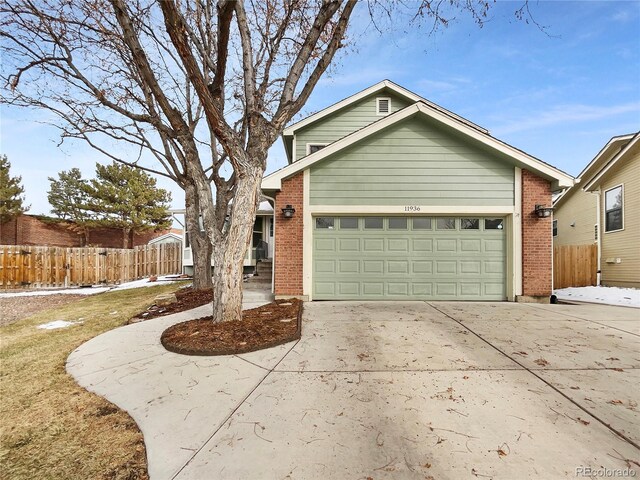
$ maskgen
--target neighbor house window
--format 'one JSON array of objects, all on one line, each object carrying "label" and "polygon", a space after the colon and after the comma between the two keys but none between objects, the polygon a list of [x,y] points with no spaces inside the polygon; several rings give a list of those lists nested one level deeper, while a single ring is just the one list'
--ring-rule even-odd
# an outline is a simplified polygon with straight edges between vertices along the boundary
[{"label": "neighbor house window", "polygon": [[624,229],[623,228],[623,189],[622,184],[605,192],[605,232],[610,232]]},{"label": "neighbor house window", "polygon": [[386,115],[390,113],[391,107],[391,98],[381,97],[376,99],[376,114],[379,115]]},{"label": "neighbor house window", "polygon": [[558,220],[556,219],[557,220],[553,220],[552,225],[553,237],[556,237],[558,234]]},{"label": "neighbor house window", "polygon": [[307,154],[309,155],[317,152],[325,147],[327,145],[321,144],[307,144]]}]

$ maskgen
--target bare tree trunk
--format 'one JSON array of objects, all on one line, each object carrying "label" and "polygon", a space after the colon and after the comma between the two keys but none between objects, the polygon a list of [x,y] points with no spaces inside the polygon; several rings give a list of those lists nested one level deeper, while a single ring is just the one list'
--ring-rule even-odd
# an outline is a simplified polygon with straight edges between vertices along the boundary
[{"label": "bare tree trunk", "polygon": [[262,176],[259,167],[251,167],[256,171],[251,171],[238,179],[231,212],[228,229],[219,242],[214,245],[214,287],[213,322],[222,322],[242,319],[243,264],[245,255],[252,238],[252,232],[260,196],[260,188]]},{"label": "bare tree trunk", "polygon": [[185,222],[185,227],[189,236],[193,262],[193,288],[197,290],[212,288],[211,260],[213,252],[212,245],[206,232],[201,231],[199,221],[200,211],[198,197],[194,184],[185,186],[185,203],[186,207]]}]

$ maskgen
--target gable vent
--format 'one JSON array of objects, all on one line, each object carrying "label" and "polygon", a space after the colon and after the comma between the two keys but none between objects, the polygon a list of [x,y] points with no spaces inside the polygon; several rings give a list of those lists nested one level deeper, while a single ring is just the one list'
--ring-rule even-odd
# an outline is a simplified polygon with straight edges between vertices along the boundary
[{"label": "gable vent", "polygon": [[391,107],[391,100],[392,99],[388,98],[378,97],[380,98],[376,98],[377,114],[378,115],[386,115],[390,113]]}]

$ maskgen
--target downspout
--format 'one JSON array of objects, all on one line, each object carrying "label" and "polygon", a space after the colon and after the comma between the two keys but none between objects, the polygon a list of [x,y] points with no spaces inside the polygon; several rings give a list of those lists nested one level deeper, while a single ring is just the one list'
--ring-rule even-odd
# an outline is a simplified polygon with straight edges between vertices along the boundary
[{"label": "downspout", "polygon": [[272,289],[272,294],[276,293],[275,292],[275,280],[276,258],[276,231],[277,233],[276,226],[276,212],[275,208],[276,204],[275,198],[262,194],[262,198],[263,197],[273,202],[273,209],[274,211],[272,219],[273,225],[274,239],[272,265],[272,277],[271,281]]},{"label": "downspout", "polygon": [[589,193],[596,194],[596,218],[597,240],[597,276],[596,285],[599,286],[601,285],[601,247],[602,231],[600,223],[601,195],[601,189],[602,188],[598,187],[597,191]]}]

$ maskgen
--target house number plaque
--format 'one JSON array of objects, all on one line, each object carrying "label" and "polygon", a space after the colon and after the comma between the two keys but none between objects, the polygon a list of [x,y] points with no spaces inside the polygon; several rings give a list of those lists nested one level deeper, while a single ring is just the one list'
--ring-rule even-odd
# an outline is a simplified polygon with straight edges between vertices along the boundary
[{"label": "house number plaque", "polygon": [[404,209],[405,212],[420,212],[420,206],[412,205],[408,206],[405,206]]}]

